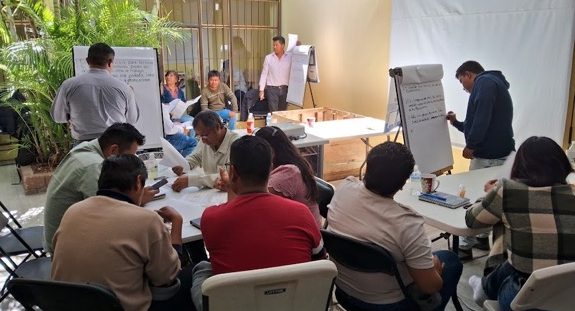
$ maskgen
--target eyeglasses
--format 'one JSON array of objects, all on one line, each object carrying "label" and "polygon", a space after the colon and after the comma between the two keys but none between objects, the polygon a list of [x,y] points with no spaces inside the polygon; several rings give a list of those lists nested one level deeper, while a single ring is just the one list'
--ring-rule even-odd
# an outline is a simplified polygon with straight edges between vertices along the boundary
[{"label": "eyeglasses", "polygon": [[196,131],[196,135],[195,136],[199,138],[204,140],[207,139],[212,132],[211,130],[209,131],[204,135],[199,135]]}]

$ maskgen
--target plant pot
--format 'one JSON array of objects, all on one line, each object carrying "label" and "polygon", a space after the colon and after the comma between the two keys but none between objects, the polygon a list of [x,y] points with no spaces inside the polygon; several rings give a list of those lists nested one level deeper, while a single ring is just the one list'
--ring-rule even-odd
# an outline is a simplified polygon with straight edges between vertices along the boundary
[{"label": "plant pot", "polygon": [[53,174],[53,169],[49,168],[48,165],[42,164],[35,164],[31,165],[18,167],[24,189],[25,194],[34,194],[44,192],[47,190],[47,187]]}]

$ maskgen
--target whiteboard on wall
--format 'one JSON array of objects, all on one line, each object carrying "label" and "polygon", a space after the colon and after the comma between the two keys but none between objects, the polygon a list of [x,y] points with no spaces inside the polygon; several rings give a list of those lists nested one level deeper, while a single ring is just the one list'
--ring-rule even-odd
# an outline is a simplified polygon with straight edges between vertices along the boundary
[{"label": "whiteboard on wall", "polygon": [[433,64],[431,65],[419,65],[409,66],[393,69],[396,73],[394,80],[399,86],[398,103],[405,143],[410,149],[421,172],[426,173],[438,172],[451,169],[453,165],[453,157],[448,126],[446,119],[446,112],[443,88],[441,80],[443,76],[443,65]]},{"label": "whiteboard on wall", "polygon": [[[113,47],[115,54],[114,61],[112,67],[112,75],[126,83],[134,89],[136,103],[139,109],[139,118],[137,122],[134,126],[145,136],[145,144],[139,149],[152,149],[161,148],[161,139],[164,135],[159,85],[160,81],[160,76],[158,70],[158,64],[157,53],[154,48],[136,47]],[[79,75],[89,70],[86,60],[89,46],[74,46],[73,51],[73,55],[75,75]]]},{"label": "whiteboard on wall", "polygon": [[290,70],[290,74],[287,97],[287,102],[302,107],[304,99],[306,83],[307,81],[315,83],[319,83],[319,72],[316,53],[314,47],[310,45],[300,45],[292,48],[290,52],[292,61]]}]

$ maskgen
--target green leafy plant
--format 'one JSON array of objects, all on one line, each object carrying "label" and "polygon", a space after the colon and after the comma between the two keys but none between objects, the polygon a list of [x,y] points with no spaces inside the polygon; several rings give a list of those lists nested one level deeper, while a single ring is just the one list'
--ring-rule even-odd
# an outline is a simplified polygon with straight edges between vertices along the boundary
[{"label": "green leafy plant", "polygon": [[[66,124],[56,124],[50,116],[50,108],[56,93],[62,82],[73,75],[72,47],[80,45],[90,45],[97,42],[104,42],[112,46],[142,46],[159,48],[164,40],[183,40],[185,35],[180,29],[178,24],[168,20],[168,16],[161,17],[157,15],[157,1],[151,13],[140,9],[140,2],[136,0],[85,0],[67,1],[61,6],[55,1],[55,7],[51,9],[45,6],[43,0],[5,0],[0,2],[0,46],[0,72],[4,77],[4,82],[0,83],[0,88],[3,92],[3,101],[17,111],[22,119],[27,121],[22,143],[32,149],[38,163],[47,163],[51,168],[57,165],[70,148],[71,138]],[[14,16],[29,22],[29,29],[34,35],[33,39],[18,40],[15,28]],[[8,100],[18,90],[27,99],[23,102]]]}]

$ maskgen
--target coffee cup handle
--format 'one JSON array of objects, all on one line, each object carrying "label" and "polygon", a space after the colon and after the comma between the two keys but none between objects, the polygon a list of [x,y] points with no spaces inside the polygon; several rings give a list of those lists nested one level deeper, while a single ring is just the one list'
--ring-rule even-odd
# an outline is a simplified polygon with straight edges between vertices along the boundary
[{"label": "coffee cup handle", "polygon": [[434,180],[438,183],[437,184],[433,189],[432,192],[435,192],[439,186],[440,185],[440,181],[438,180]]}]

